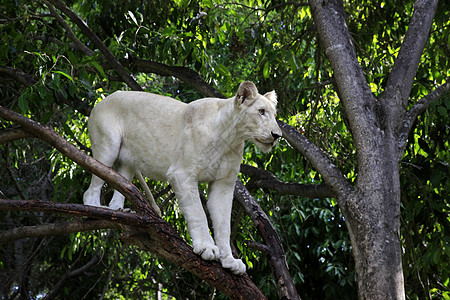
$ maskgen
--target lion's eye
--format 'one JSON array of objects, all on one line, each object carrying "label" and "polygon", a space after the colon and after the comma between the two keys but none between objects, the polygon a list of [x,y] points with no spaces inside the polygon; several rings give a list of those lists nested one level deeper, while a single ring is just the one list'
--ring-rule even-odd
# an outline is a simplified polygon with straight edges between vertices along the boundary
[{"label": "lion's eye", "polygon": [[265,114],[265,110],[263,109],[259,109],[258,111],[260,115],[264,115]]}]

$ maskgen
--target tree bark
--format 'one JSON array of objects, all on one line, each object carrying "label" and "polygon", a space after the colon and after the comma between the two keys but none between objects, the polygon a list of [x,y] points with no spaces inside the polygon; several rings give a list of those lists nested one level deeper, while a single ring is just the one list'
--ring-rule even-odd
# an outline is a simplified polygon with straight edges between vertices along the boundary
[{"label": "tree bark", "polygon": [[0,210],[37,211],[53,212],[71,215],[90,217],[116,223],[121,224],[125,231],[122,237],[123,240],[160,256],[201,278],[225,294],[232,299],[265,299],[265,297],[261,292],[254,284],[247,275],[239,276],[224,270],[218,262],[212,262],[204,260],[192,251],[192,247],[188,245],[168,223],[163,220],[144,214],[128,213],[119,211],[115,211],[105,208],[91,207],[80,204],[69,204],[35,200],[18,200],[0,199]]},{"label": "tree bark", "polygon": [[336,196],[326,184],[304,184],[285,182],[278,179],[275,175],[268,171],[253,167],[249,165],[241,164],[240,171],[244,174],[250,176],[251,180],[247,183],[246,187],[250,190],[249,186],[259,188],[276,191],[281,195],[291,195],[314,199],[315,198],[332,198]]},{"label": "tree bark", "polygon": [[[60,235],[65,235],[72,233],[102,229],[113,228],[118,229],[122,228],[120,224],[113,222],[98,220],[79,220],[81,219],[72,221],[29,226],[18,227],[8,230],[4,230],[0,231],[0,244],[14,241],[20,239],[32,237],[42,237]],[[2,199],[0,205],[0,207],[7,204],[7,199]],[[17,200],[9,200],[13,202]]]},{"label": "tree bark", "polygon": [[237,179],[234,195],[240,205],[244,207],[245,210],[250,217],[265,241],[265,251],[269,257],[270,264],[277,284],[279,299],[300,299],[289,271],[284,250],[281,243],[280,237],[264,212],[247,190],[241,181]]},{"label": "tree bark", "polygon": [[399,162],[402,152],[401,130],[412,84],[433,18],[436,9],[437,1],[416,1],[414,14],[386,88],[385,94],[381,100],[374,99],[359,63],[345,19],[345,15],[341,0],[327,1],[311,0],[312,15],[317,26],[321,42],[331,63],[340,97],[351,128],[358,154],[358,176],[355,189],[346,197],[345,207],[341,206],[343,201],[338,202],[344,214],[352,242],[358,278],[359,299],[405,299],[404,285],[401,256],[400,225],[400,195]]},{"label": "tree bark", "polygon": [[429,33],[437,7],[438,0],[416,0],[414,6],[414,12],[411,19],[401,47],[396,59],[392,70],[390,74],[381,100],[385,109],[385,113],[390,122],[391,127],[398,132],[402,123],[408,105],[410,92],[414,81],[421,58],[423,50],[428,39]]}]

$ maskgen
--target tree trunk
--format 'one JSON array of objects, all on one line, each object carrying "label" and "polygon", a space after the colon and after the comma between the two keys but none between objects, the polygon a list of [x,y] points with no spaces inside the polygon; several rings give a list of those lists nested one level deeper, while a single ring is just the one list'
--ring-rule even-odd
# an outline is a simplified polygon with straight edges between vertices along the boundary
[{"label": "tree trunk", "polygon": [[371,152],[371,157],[360,161],[357,186],[354,191],[347,199],[347,205],[348,215],[346,219],[352,241],[358,279],[358,289],[359,299],[405,299],[401,254],[401,243],[399,230],[400,204],[400,186],[397,154],[392,143],[392,139],[386,138],[382,132],[376,136],[368,137],[368,145],[372,145]]},{"label": "tree trunk", "polygon": [[354,45],[347,25],[342,1],[336,0],[323,1],[311,0],[310,5],[320,38],[321,43],[329,59],[333,69],[337,90],[347,116],[358,154],[358,176],[355,188],[349,194],[341,193],[335,188],[339,198],[338,202],[345,217],[352,242],[358,278],[359,299],[405,299],[401,254],[400,227],[400,195],[399,162],[403,152],[403,124],[407,123],[409,95],[432,22],[437,5],[437,0],[416,0],[414,7],[414,12],[407,32],[391,73],[383,95],[379,100],[374,97],[368,85],[362,69],[359,64]]}]

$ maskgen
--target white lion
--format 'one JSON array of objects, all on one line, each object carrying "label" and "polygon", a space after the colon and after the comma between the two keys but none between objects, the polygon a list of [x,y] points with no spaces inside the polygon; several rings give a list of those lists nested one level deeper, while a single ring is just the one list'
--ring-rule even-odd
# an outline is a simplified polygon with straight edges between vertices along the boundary
[{"label": "white lion", "polygon": [[[230,223],[233,193],[242,158],[245,140],[252,140],[262,151],[269,151],[282,134],[275,119],[277,99],[275,91],[260,95],[252,82],[245,81],[241,84],[235,97],[229,99],[205,98],[186,104],[168,97],[144,92],[116,92],[102,100],[92,111],[88,124],[94,158],[109,166],[114,166],[118,172],[130,180],[136,175],[143,185],[142,175],[157,180],[168,181],[175,191],[181,210],[185,217],[192,240],[194,252],[206,260],[220,260],[223,267],[229,269],[236,274],[243,274],[247,268],[241,260],[233,258],[230,246]],[[84,194],[84,205],[100,206],[100,196],[103,180],[93,174],[89,189]],[[200,200],[198,186],[199,182],[209,182],[207,207],[213,224],[215,243],[210,234],[206,216]],[[110,209],[122,209],[124,205],[124,196],[116,191],[109,205]],[[158,212],[158,207],[153,203]]]}]

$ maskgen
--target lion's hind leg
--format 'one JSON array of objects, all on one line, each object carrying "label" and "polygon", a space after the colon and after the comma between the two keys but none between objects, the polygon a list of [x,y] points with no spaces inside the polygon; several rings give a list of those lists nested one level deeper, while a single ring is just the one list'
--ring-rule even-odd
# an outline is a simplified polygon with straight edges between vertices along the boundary
[{"label": "lion's hind leg", "polygon": [[[93,157],[102,163],[109,167],[112,167],[117,158],[119,154],[121,143],[121,139],[120,135],[115,134],[112,130],[104,134],[98,127],[90,128],[91,133],[90,133]],[[101,190],[104,183],[104,180],[93,174],[89,188],[86,191],[83,196],[83,203],[87,205],[100,207],[101,205],[100,200]]]}]

